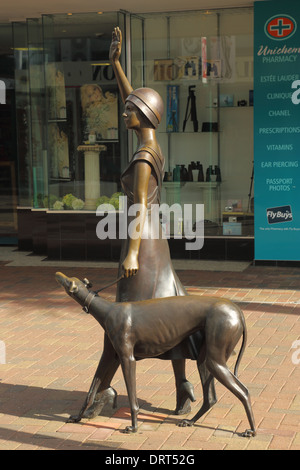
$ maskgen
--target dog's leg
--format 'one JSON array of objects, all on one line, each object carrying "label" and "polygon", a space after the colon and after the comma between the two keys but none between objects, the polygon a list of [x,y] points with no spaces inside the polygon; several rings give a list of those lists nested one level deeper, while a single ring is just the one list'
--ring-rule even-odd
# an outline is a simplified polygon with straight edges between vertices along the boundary
[{"label": "dog's leg", "polygon": [[216,361],[212,359],[207,359],[207,366],[212,375],[229,390],[241,401],[244,406],[248,419],[251,429],[246,430],[242,435],[245,437],[251,437],[256,435],[255,423],[250,400],[250,396],[247,388],[233,375],[224,362],[220,364]]},{"label": "dog's leg", "polygon": [[72,415],[68,418],[67,423],[73,423],[81,421],[83,417],[85,412],[88,408],[93,402],[98,389],[100,384],[100,379],[101,378],[97,377],[97,372],[94,377],[88,393],[84,403],[78,415]]},{"label": "dog's leg", "polygon": [[[70,416],[67,422],[79,422],[84,417],[91,418],[99,414],[101,410],[93,410],[88,416],[85,416],[86,411],[93,405],[96,395],[99,389],[99,402],[102,392],[109,388],[112,379],[116,371],[119,366],[120,362],[108,338],[105,338],[104,346],[104,350],[85,401],[78,415],[74,415]],[[111,392],[114,392],[114,400],[116,396],[116,393],[112,388]],[[107,398],[111,398],[111,393],[107,394]],[[105,403],[102,400],[101,409]]]},{"label": "dog's leg", "polygon": [[103,353],[98,366],[95,376],[100,380],[96,394],[93,400],[84,414],[85,419],[86,418],[92,419],[100,414],[104,405],[111,402],[114,409],[117,405],[117,393],[110,385],[113,378],[120,364],[119,359],[107,335],[105,335]]},{"label": "dog's leg", "polygon": [[121,351],[120,355],[121,359],[121,364],[126,385],[131,412],[132,426],[127,426],[124,431],[126,433],[130,433],[137,432],[138,425],[137,423],[137,419],[139,408],[136,393],[136,362],[133,354],[128,355]]},{"label": "dog's leg", "polygon": [[202,361],[201,363],[197,363],[198,369],[202,384],[203,390],[203,403],[200,409],[192,419],[185,419],[180,422],[179,425],[181,427],[191,426],[203,415],[217,402],[216,392],[215,391],[214,378],[212,374],[207,370],[206,363]]},{"label": "dog's leg", "polygon": [[98,381],[97,389],[86,410],[83,416],[85,418],[91,419],[99,415],[106,404],[111,404],[112,408],[117,408],[117,392],[109,385],[118,368],[121,363],[117,360],[112,360],[108,368],[103,369],[101,362],[101,367],[98,367],[95,377]]}]

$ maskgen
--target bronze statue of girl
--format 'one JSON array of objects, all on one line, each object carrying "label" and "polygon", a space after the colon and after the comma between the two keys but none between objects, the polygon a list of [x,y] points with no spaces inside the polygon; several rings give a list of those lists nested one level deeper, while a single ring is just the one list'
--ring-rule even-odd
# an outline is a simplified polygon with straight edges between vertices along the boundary
[{"label": "bronze statue of girl", "polygon": [[[122,68],[119,60],[122,47],[122,35],[119,28],[115,28],[112,35],[112,40],[110,48],[110,58],[115,74],[122,100],[125,105],[123,116],[127,129],[134,130],[137,137],[137,148],[130,162],[121,176],[121,184],[124,192],[127,197],[128,207],[133,204],[139,204],[140,211],[139,216],[135,219],[128,217],[128,223],[135,224],[135,232],[138,236],[124,240],[122,245],[119,268],[119,275],[124,272],[124,276],[118,284],[116,302],[137,301],[164,297],[188,295],[173,269],[167,238],[162,237],[162,228],[159,226],[159,234],[152,232],[154,225],[150,223],[152,206],[160,203],[160,197],[164,167],[164,158],[157,140],[155,131],[159,124],[163,113],[163,100],[155,90],[148,88],[140,88],[133,90]],[[158,358],[171,360],[175,376],[176,392],[176,414],[184,414],[190,411],[190,401],[195,401],[193,387],[186,379],[185,366],[185,358],[197,359],[197,352],[202,339],[198,334],[190,337],[179,345]],[[100,384],[94,405],[90,409],[90,416],[95,416],[103,405],[105,400],[114,399],[116,392],[110,387],[110,383],[119,365],[118,359],[109,340],[105,335],[104,350],[96,374],[100,380]]]}]

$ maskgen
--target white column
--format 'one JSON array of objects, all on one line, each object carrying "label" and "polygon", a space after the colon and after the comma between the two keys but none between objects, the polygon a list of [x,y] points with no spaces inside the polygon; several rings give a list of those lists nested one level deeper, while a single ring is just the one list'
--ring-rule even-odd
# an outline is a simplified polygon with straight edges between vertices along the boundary
[{"label": "white column", "polygon": [[101,151],[106,150],[106,146],[102,145],[83,145],[78,147],[78,151],[83,151],[85,160],[85,177],[84,175],[85,183],[85,210],[96,210],[96,202],[100,195],[100,160],[99,156]]}]

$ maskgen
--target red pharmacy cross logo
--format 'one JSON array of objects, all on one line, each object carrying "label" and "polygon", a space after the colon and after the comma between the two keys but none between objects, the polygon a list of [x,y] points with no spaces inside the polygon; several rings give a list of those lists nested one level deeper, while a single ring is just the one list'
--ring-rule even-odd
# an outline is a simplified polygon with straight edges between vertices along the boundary
[{"label": "red pharmacy cross logo", "polygon": [[268,37],[275,40],[284,40],[289,38],[295,33],[297,28],[297,24],[295,20],[291,17],[287,15],[276,15],[271,18],[266,22],[265,27],[265,32]]}]

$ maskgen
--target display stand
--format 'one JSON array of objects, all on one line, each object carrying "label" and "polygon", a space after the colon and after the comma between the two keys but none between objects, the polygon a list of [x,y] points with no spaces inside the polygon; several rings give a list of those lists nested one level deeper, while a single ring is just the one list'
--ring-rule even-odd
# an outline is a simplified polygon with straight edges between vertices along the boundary
[{"label": "display stand", "polygon": [[106,145],[80,145],[77,150],[84,152],[85,162],[85,210],[95,210],[97,200],[100,196],[100,161],[99,156],[101,151],[106,151]]}]

